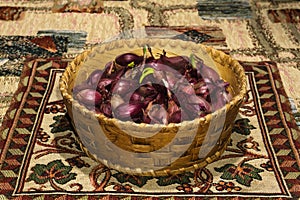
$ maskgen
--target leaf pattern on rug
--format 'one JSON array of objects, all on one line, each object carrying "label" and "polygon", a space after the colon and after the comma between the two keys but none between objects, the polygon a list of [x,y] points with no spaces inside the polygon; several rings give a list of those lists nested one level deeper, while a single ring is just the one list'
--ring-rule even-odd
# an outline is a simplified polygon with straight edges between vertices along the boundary
[{"label": "leaf pattern on rug", "polygon": [[53,117],[53,119],[56,121],[50,125],[51,129],[51,133],[57,133],[69,130],[71,130],[71,125],[69,121],[65,115],[58,115]]},{"label": "leaf pattern on rug", "polygon": [[227,180],[234,180],[234,179],[239,183],[246,186],[250,187],[251,183],[253,180],[254,179],[258,180],[262,180],[262,178],[259,173],[263,172],[265,170],[259,169],[250,164],[246,163],[242,163],[241,165],[227,164],[219,168],[216,167],[215,170],[218,172],[223,172],[221,178]]},{"label": "leaf pattern on rug", "polygon": [[79,168],[88,167],[90,167],[90,164],[84,161],[81,157],[82,156],[78,156],[74,157],[66,159],[66,160],[69,164],[71,166],[75,166]]},{"label": "leaf pattern on rug", "polygon": [[48,182],[49,182],[53,189],[60,191],[65,190],[60,187],[56,184],[60,184],[62,185],[67,183],[72,180],[76,179],[76,174],[74,173],[70,173],[73,167],[64,165],[62,161],[60,160],[55,160],[51,162],[50,161],[47,165],[41,164],[36,164],[31,170],[33,171],[28,178],[27,181],[33,181],[38,184],[44,184]]},{"label": "leaf pattern on rug", "polygon": [[233,128],[233,132],[236,132],[242,135],[250,135],[252,129],[256,129],[257,128],[252,125],[248,123],[251,121],[247,118],[241,118],[243,119],[239,119],[235,121]]},{"label": "leaf pattern on rug", "polygon": [[163,176],[158,178],[157,183],[160,186],[164,186],[171,185],[176,183],[181,184],[187,184],[191,182],[191,180],[190,179],[194,177],[194,174],[190,172],[187,172],[183,174],[179,174],[170,176]]},{"label": "leaf pattern on rug", "polygon": [[112,175],[112,176],[116,178],[120,183],[123,183],[128,182],[139,187],[143,187],[147,182],[148,180],[152,179],[152,177],[148,177],[138,176],[126,174],[119,172]]}]

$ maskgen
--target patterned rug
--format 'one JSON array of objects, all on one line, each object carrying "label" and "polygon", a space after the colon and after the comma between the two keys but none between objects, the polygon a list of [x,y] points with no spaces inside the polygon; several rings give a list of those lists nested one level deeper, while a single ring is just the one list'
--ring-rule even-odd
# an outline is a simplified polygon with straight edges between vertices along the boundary
[{"label": "patterned rug", "polygon": [[[273,199],[300,198],[300,162],[299,153],[300,131],[300,51],[300,2],[296,0],[197,0],[175,0],[171,1],[153,0],[78,0],[0,0],[0,125],[0,199],[144,199],[210,198]],[[208,45],[229,54],[235,59],[240,60],[247,72],[249,90],[246,102],[236,120],[232,135],[232,141],[221,159],[202,169],[177,176],[155,178],[131,176],[108,169],[102,165],[93,161],[83,153],[75,139],[75,134],[69,122],[58,88],[57,82],[67,63],[80,52],[104,41],[126,36],[149,37],[164,37],[188,40]]]},{"label": "patterned rug", "polygon": [[1,199],[41,199],[96,199],[104,197],[111,199],[129,197],[133,199],[140,197],[155,197],[159,198],[176,197],[254,197],[283,198],[300,197],[300,181],[297,176],[300,162],[298,150],[300,145],[293,137],[299,133],[291,112],[288,99],[284,91],[277,66],[274,62],[242,62],[247,74],[248,87],[247,98],[236,119],[230,143],[222,157],[204,168],[178,175],[154,178],[129,175],[107,168],[103,165],[94,161],[83,152],[75,139],[76,135],[71,126],[58,87],[59,78],[67,64],[68,60],[54,59],[35,59],[26,61],[17,93],[14,96],[13,101],[5,118],[1,130],[3,139],[0,143],[2,168],[0,181]]}]

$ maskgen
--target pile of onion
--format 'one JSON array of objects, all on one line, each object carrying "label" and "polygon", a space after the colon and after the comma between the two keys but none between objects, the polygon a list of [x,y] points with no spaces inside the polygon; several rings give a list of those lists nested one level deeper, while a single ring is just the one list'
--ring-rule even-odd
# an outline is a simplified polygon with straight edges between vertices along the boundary
[{"label": "pile of onion", "polygon": [[204,116],[222,107],[231,100],[231,96],[228,90],[229,83],[222,80],[216,71],[204,64],[203,60],[193,54],[189,57],[183,56],[167,56],[164,50],[158,56],[154,57],[149,46],[143,47],[143,55],[137,55],[133,53],[125,53],[116,57],[114,61],[108,62],[103,70],[98,69],[92,72],[86,80],[73,88],[73,95],[76,100],[87,108],[97,113],[101,113],[110,118],[116,118],[123,121],[134,121],[135,123],[160,124],[178,123]]}]

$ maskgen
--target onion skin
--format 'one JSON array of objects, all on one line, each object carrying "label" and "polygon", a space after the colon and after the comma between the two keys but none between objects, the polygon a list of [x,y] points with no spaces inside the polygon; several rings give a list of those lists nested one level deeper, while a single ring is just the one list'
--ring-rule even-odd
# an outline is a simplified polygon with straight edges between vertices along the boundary
[{"label": "onion skin", "polygon": [[181,110],[176,110],[178,111],[174,112],[171,114],[169,116],[168,122],[171,123],[180,123],[181,121]]},{"label": "onion skin", "polygon": [[158,93],[158,94],[155,99],[155,101],[156,103],[161,105],[165,105],[167,102],[166,94],[164,93]]},{"label": "onion skin", "polygon": [[144,114],[142,118],[142,122],[148,124],[152,123],[151,122],[151,120],[149,116]]},{"label": "onion skin", "polygon": [[170,99],[168,102],[168,107],[167,111],[169,114],[173,114],[173,113],[178,111],[179,110],[181,109],[179,107],[173,99]]},{"label": "onion skin", "polygon": [[168,122],[171,123],[180,123],[181,121],[181,111],[179,107],[173,99],[170,99],[168,102],[168,110],[167,108],[168,116]]},{"label": "onion skin", "polygon": [[113,61],[109,61],[111,62],[108,62],[105,66],[102,76],[102,78],[108,78],[110,76],[112,68],[113,68],[113,63],[114,65]]},{"label": "onion skin", "polygon": [[157,92],[157,94],[155,98],[155,102],[158,104],[167,105],[167,103],[168,97],[167,99],[168,90],[165,86],[158,84],[153,84],[153,86]]},{"label": "onion skin", "polygon": [[112,110],[111,103],[107,102],[105,102],[101,104],[99,109],[101,113],[102,112],[106,117],[112,118],[113,117],[112,112]]},{"label": "onion skin", "polygon": [[114,82],[114,79],[106,78],[102,78],[104,79],[101,79],[97,85],[97,89],[101,90],[102,89],[110,85]]},{"label": "onion skin", "polygon": [[158,104],[153,104],[155,105],[152,105],[148,113],[149,119],[150,117],[152,124],[153,122],[155,123],[162,124],[166,124],[168,123],[167,114],[167,113],[164,107]]}]

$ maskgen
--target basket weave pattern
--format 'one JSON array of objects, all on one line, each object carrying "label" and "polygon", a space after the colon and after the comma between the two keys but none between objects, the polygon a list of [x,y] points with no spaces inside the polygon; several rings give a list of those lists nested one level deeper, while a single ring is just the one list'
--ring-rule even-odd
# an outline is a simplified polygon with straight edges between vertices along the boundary
[{"label": "basket weave pattern", "polygon": [[[74,126],[76,125],[77,132],[79,136],[78,141],[84,140],[87,136],[92,142],[84,145],[80,142],[83,149],[90,157],[122,172],[146,176],[162,176],[189,171],[203,167],[219,158],[224,151],[230,139],[231,132],[233,123],[237,115],[246,93],[246,77],[243,69],[238,62],[234,60],[229,56],[212,48],[190,42],[168,40],[166,39],[157,39],[153,40],[131,40],[117,41],[109,45],[103,45],[91,51],[100,54],[110,50],[122,47],[130,49],[137,45],[140,46],[145,43],[151,46],[155,45],[167,48],[173,49],[172,45],[184,49],[188,48],[193,49],[197,49],[201,48],[210,55],[216,64],[221,77],[225,80],[230,83],[231,91],[233,95],[232,101],[222,108],[213,113],[208,115],[203,118],[199,118],[192,121],[187,121],[176,124],[161,125],[139,124],[132,122],[123,122],[114,118],[108,118],[101,114],[96,114],[88,110],[72,98],[72,91],[77,73],[81,66],[92,53],[89,51],[83,53],[78,56],[69,64],[60,80],[60,89],[70,117]],[[126,168],[121,165],[113,165],[108,161],[97,156],[97,146],[106,145],[105,140],[108,140],[124,150],[131,152],[136,152],[135,157],[150,165],[162,166],[162,169],[144,172],[140,169],[130,169]],[[171,143],[173,144],[169,146],[169,151],[162,152],[159,158],[146,157],[142,153],[153,152]],[[214,124],[214,127],[210,127],[212,118],[223,113],[226,115],[224,124]],[[199,158],[199,152],[201,148],[208,148],[212,150],[203,158]],[[165,166],[172,158],[178,157],[178,153],[188,146],[189,146],[181,156],[169,165]],[[150,137],[142,138],[133,136],[142,133],[157,133]],[[216,131],[222,129],[221,135],[207,134],[209,128]],[[100,124],[106,138],[97,136]],[[206,137],[210,137],[212,142],[203,142]],[[76,112],[76,124],[72,112]],[[110,155],[116,159],[121,159],[116,155]],[[97,119],[98,124],[95,124],[93,119]],[[130,162],[130,159],[125,159],[124,162]],[[180,135],[177,133],[180,128]],[[189,141],[193,141],[191,145]]]}]

